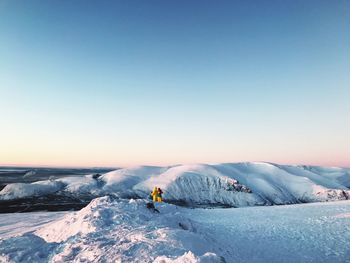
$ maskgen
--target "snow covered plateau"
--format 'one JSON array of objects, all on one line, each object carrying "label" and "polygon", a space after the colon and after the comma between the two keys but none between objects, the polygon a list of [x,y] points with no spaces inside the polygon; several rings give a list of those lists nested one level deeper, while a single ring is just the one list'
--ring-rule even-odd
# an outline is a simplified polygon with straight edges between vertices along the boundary
[{"label": "snow covered plateau", "polygon": [[[260,162],[256,163],[243,163],[180,165],[167,167],[141,166],[120,169],[102,174],[66,177],[28,183],[9,183],[0,191],[0,205],[10,202],[29,199],[43,201],[47,196],[59,200],[63,197],[86,201],[87,205],[79,211],[18,213],[0,214],[0,263],[21,262],[152,262],[156,263],[261,262],[350,262],[350,168],[280,165]],[[149,194],[155,186],[163,188],[165,202],[155,204],[160,213],[147,208]]]}]

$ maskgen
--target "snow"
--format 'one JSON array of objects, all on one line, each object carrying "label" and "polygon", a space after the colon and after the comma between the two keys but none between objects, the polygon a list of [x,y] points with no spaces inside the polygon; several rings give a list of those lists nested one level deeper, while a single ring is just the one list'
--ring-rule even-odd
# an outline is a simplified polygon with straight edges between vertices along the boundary
[{"label": "snow", "polygon": [[91,175],[63,178],[26,184],[8,184],[0,193],[0,200],[8,200],[36,196],[40,196],[57,193],[71,195],[78,197],[82,196],[92,198],[110,194],[124,198],[146,198],[155,186],[161,187],[164,191],[164,200],[175,203],[185,203],[189,205],[210,205],[240,207],[262,205],[274,205],[326,201],[345,200],[350,198],[350,192],[348,188],[350,180],[350,169],[330,167],[282,165],[260,162],[250,163],[199,164],[163,167],[149,166],[139,166],[121,169],[104,174],[96,179]]},{"label": "snow", "polygon": [[[144,262],[166,263],[171,262],[183,263],[232,262],[348,262],[350,253],[348,246],[350,239],[350,201],[329,202],[283,206],[203,209],[199,208],[191,209],[164,203],[156,205],[160,213],[154,213],[146,208],[146,200],[138,200],[114,199],[110,197],[101,197],[94,200],[85,208],[77,212],[66,212],[62,214],[53,214],[52,218],[44,217],[44,213],[13,214],[15,219],[12,223],[9,215],[0,218],[0,262]],[[27,232],[21,230],[16,234],[13,227],[20,222],[20,216],[27,221]],[[4,231],[6,227],[12,231]]]},{"label": "snow", "polygon": [[61,182],[57,181],[52,181],[46,180],[48,181],[40,181],[33,183],[29,184],[23,183],[15,183],[6,185],[4,189],[0,192],[0,200],[8,200],[27,197],[39,196],[53,193],[58,191],[63,188],[64,185]]},{"label": "snow", "polygon": [[350,218],[350,213],[341,213],[334,216],[337,218]]},{"label": "snow", "polygon": [[213,253],[206,253],[202,256],[198,257],[194,255],[191,251],[190,251],[179,257],[175,259],[172,259],[165,256],[159,257],[158,256],[154,262],[155,263],[203,263],[221,263],[225,262],[222,258]]},{"label": "snow", "polygon": [[112,192],[117,193],[122,196],[134,195],[134,192],[132,191],[132,187],[141,182],[153,176],[158,175],[162,173],[167,170],[167,167],[145,166],[137,166],[133,167],[121,169],[104,174],[100,179],[105,183],[103,186],[103,192],[108,193]]},{"label": "snow", "polygon": [[350,201],[343,202],[310,204],[270,207],[260,207],[237,209],[215,209],[214,211],[200,210],[196,214],[193,219],[205,222],[204,227],[199,231],[213,238],[220,244],[225,244],[225,251],[222,255],[231,262],[343,262],[347,262],[349,254],[348,243],[350,240],[350,223],[349,219],[342,216],[350,212]]},{"label": "snow", "polygon": [[98,195],[99,193],[98,181],[91,176],[93,175],[85,175],[87,176],[73,177],[69,177],[57,179],[56,181],[61,182],[65,185],[64,191],[68,192],[72,194],[76,193],[77,195],[81,194],[85,194]]},{"label": "snow", "polygon": [[166,172],[150,178],[134,186],[133,189],[145,198],[154,186],[159,186],[165,191],[164,198],[171,201],[185,201],[189,203],[210,204],[223,204],[238,207],[256,205],[287,204],[306,202],[312,202],[332,200],[346,200],[350,195],[350,191],[344,186],[338,183],[334,177],[330,183],[331,177],[323,174],[317,175],[317,181],[314,174],[306,171],[303,167],[295,167],[292,174],[290,166],[283,166],[266,163],[237,163],[233,164],[199,165],[185,165],[169,168]]},{"label": "snow", "polygon": [[136,185],[133,189],[140,193],[149,193],[155,185],[165,190],[164,198],[174,201],[184,201],[189,203],[206,204],[214,204],[218,203],[223,204],[229,204],[237,206],[244,206],[259,203],[260,198],[250,193],[250,189],[240,184],[234,179],[219,173],[215,168],[208,165],[183,165],[170,168],[165,172],[157,176],[154,176]]},{"label": "snow", "polygon": [[31,232],[36,230],[42,227],[43,225],[61,217],[62,217],[69,212],[49,212],[51,213],[43,212],[34,212],[30,213],[15,213],[1,214],[0,227],[0,239],[2,239],[21,235],[27,232]]},{"label": "snow", "polygon": [[97,196],[100,192],[98,185],[98,181],[90,175],[85,175],[87,176],[68,177],[51,180],[38,181],[33,183],[14,183],[6,185],[4,189],[0,193],[0,200],[9,200],[29,197],[42,196],[56,193],[62,191],[68,194],[74,194],[78,196],[78,197],[83,194],[88,194],[93,196]]},{"label": "snow", "polygon": [[[157,259],[158,261],[174,259],[177,257],[190,258],[192,262],[203,262],[208,258],[215,258],[215,255],[205,254],[205,242],[201,236],[197,236],[193,231],[190,220],[182,216],[177,207],[172,205],[161,204],[162,214],[156,214],[148,210],[145,205],[146,200],[124,200],[114,201],[109,197],[102,197],[92,201],[87,207],[78,212],[68,214],[63,218],[52,222],[32,233],[17,237],[7,239],[0,243],[0,254],[3,253],[4,262],[21,261],[28,262],[23,255],[27,255],[31,249],[34,254],[48,254],[46,258],[41,258],[41,262],[62,262],[101,261],[114,262],[119,260],[123,262],[152,262]],[[34,242],[39,243],[40,247],[28,248],[28,244],[31,236]],[[191,257],[191,254],[186,254],[188,250],[204,251],[198,256]],[[10,243],[17,248],[14,250]]]},{"label": "snow", "polygon": [[26,172],[23,177],[24,178],[32,176],[36,174],[36,171],[35,170],[31,170],[31,171]]},{"label": "snow", "polygon": [[[107,223],[106,219],[109,213],[107,209],[103,210],[102,209],[98,210],[95,207],[100,206],[107,204],[108,198],[101,198],[94,200],[86,207],[75,213],[67,215],[67,216],[60,220],[48,225],[45,227],[36,231],[36,234],[41,237],[48,242],[60,242],[65,241],[69,238],[73,236],[78,234],[85,235],[89,233],[93,232],[97,230],[99,224],[106,228]],[[100,222],[101,218],[103,220],[101,225]]]}]

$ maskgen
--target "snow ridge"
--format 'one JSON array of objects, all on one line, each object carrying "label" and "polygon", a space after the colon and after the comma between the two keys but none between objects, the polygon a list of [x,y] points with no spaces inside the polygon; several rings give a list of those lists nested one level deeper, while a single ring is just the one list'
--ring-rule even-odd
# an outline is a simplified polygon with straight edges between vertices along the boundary
[{"label": "snow ridge", "polygon": [[149,194],[156,185],[164,190],[164,199],[170,202],[191,205],[211,205],[239,207],[245,206],[287,204],[324,201],[345,200],[350,198],[349,184],[350,180],[350,169],[346,168],[311,166],[283,165],[259,162],[206,164],[180,165],[167,167],[145,166],[139,166],[121,169],[104,174],[98,178],[90,175],[79,177],[62,178],[55,180],[42,181],[29,184],[8,184],[0,193],[0,200],[9,200],[34,196],[44,196],[50,194],[70,195],[77,197],[91,198],[111,194],[123,198],[148,198]]}]

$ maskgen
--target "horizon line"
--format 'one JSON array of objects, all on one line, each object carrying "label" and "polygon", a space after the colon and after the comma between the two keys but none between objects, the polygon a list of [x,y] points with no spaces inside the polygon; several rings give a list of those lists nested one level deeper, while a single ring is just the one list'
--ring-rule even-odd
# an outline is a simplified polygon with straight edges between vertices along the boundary
[{"label": "horizon line", "polygon": [[203,164],[211,165],[220,164],[226,164],[249,163],[266,163],[274,165],[280,165],[303,166],[317,166],[333,168],[341,168],[350,169],[350,166],[346,166],[340,165],[342,166],[330,165],[311,164],[301,163],[281,163],[269,161],[236,161],[232,162],[205,162],[183,163],[165,164],[161,165],[149,164],[142,163],[144,164],[120,165],[96,165],[92,166],[78,165],[77,166],[73,165],[61,165],[39,164],[14,164],[12,163],[8,164],[4,164],[0,163],[0,168],[53,168],[62,169],[66,168],[73,169],[120,169],[132,167],[143,166],[163,167],[174,166],[190,165]]}]

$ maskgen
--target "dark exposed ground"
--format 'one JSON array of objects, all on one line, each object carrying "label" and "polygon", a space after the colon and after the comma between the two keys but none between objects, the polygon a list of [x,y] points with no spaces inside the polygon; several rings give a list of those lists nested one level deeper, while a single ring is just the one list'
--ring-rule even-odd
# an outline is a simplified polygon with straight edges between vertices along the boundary
[{"label": "dark exposed ground", "polygon": [[81,200],[65,196],[53,195],[48,195],[43,197],[27,198],[12,200],[8,200],[0,201],[0,213],[26,212],[41,211],[60,211],[79,210],[84,207],[88,204],[90,200]]}]

